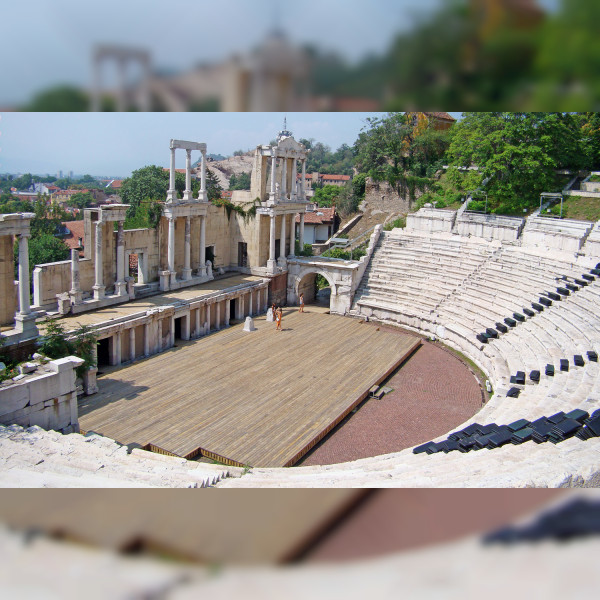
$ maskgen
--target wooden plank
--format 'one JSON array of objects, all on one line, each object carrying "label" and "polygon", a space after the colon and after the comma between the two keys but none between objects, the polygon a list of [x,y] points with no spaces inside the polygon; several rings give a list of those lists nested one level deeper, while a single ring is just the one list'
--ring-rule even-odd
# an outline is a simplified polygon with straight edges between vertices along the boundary
[{"label": "wooden plank", "polygon": [[99,378],[99,393],[80,402],[80,424],[83,429],[95,431],[124,443],[149,444],[185,458],[199,453],[220,459],[229,464],[257,466],[291,466],[367,396],[370,388],[381,383],[421,343],[417,337],[381,330],[376,326],[314,310],[303,314],[289,309],[284,311],[283,331],[279,332],[262,317],[255,318],[256,332],[243,332],[242,323],[192,342],[178,342],[178,347],[126,367],[105,369],[105,375]]}]

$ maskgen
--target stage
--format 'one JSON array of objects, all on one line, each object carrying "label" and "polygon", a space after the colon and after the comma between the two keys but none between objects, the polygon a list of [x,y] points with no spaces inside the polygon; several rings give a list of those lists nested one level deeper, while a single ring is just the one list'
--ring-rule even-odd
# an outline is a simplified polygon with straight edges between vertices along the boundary
[{"label": "stage", "polygon": [[324,309],[308,305],[303,315],[295,309],[284,309],[283,332],[275,331],[275,325],[261,316],[254,319],[257,331],[244,333],[242,323],[197,340],[177,343],[177,347],[126,366],[102,368],[103,375],[98,378],[99,393],[79,400],[79,421],[82,431],[94,431],[125,444],[136,444],[146,449],[187,458],[202,455],[231,465],[265,467],[292,466],[367,396],[370,388],[386,379],[421,343],[417,337],[389,331],[382,331],[375,325],[348,318],[326,314]]}]

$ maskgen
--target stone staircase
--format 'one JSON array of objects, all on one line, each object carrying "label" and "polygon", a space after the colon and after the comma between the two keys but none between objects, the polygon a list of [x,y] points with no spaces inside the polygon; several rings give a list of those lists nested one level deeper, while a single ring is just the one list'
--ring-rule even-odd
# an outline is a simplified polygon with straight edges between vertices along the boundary
[{"label": "stone staircase", "polygon": [[137,449],[131,450],[108,438],[95,434],[80,435],[75,433],[64,435],[54,431],[46,431],[36,426],[25,429],[15,424],[8,427],[0,426],[0,460],[1,468],[0,487],[181,487],[192,488],[209,487],[228,477],[241,475],[244,470],[233,467],[227,467],[196,462]]}]

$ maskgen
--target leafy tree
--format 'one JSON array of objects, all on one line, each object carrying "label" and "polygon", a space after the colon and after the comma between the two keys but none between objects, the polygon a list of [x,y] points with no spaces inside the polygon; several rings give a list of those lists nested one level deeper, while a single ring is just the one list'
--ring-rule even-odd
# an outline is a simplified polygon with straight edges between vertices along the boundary
[{"label": "leafy tree", "polygon": [[219,182],[219,180],[212,170],[208,169],[206,171],[206,188],[208,199],[209,201],[213,202],[220,199],[222,195],[223,190]]},{"label": "leafy tree", "polygon": [[340,192],[337,198],[337,205],[336,203],[337,211],[341,217],[347,217],[356,212],[360,202],[360,198],[355,195],[352,182],[347,182],[344,186],[340,188]]},{"label": "leafy tree", "polygon": [[72,195],[70,200],[69,205],[82,209],[87,208],[94,203],[94,199],[93,195],[89,192],[83,193],[77,193]]},{"label": "leafy tree", "polygon": [[60,112],[64,111],[71,112],[83,112],[89,110],[89,98],[84,92],[77,88],[67,85],[63,85],[45,90],[35,95],[33,99],[28,105],[24,106],[22,110],[36,112]]},{"label": "leafy tree", "polygon": [[342,190],[342,187],[334,185],[325,185],[315,189],[314,192],[313,200],[318,206],[323,207],[331,207],[335,202]]},{"label": "leafy tree", "polygon": [[366,189],[366,173],[358,173],[352,180],[352,184],[354,193],[356,197],[362,200],[364,197]]},{"label": "leafy tree", "polygon": [[32,236],[29,241],[29,255],[30,273],[32,272],[35,265],[66,260],[70,257],[70,249],[62,240],[48,233],[37,236]]},{"label": "leafy tree", "polygon": [[249,190],[251,185],[251,178],[250,173],[244,172],[238,175],[232,174],[229,180],[229,190]]}]

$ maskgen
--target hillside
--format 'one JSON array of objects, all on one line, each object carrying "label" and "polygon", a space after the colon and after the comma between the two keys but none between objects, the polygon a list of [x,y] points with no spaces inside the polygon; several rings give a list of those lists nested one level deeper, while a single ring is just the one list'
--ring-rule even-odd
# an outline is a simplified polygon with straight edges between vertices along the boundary
[{"label": "hillside", "polygon": [[229,179],[232,174],[239,175],[244,172],[251,173],[254,159],[253,155],[253,151],[240,156],[233,156],[220,161],[211,161],[207,163],[207,168],[215,174],[219,180],[221,187],[225,190],[229,190]]}]

